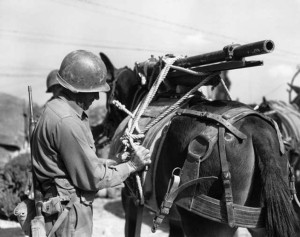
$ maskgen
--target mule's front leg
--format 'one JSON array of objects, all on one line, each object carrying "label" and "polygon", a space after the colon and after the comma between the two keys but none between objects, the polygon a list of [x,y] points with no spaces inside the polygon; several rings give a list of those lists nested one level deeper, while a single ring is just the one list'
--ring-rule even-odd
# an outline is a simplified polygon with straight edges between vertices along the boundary
[{"label": "mule's front leg", "polygon": [[140,237],[142,221],[143,211],[143,207],[141,206],[137,206],[133,197],[130,197],[130,195],[127,189],[123,187],[122,192],[122,203],[125,214],[125,237]]},{"label": "mule's front leg", "polygon": [[183,231],[182,226],[180,221],[172,220],[169,219],[169,237],[183,237],[185,236]]}]

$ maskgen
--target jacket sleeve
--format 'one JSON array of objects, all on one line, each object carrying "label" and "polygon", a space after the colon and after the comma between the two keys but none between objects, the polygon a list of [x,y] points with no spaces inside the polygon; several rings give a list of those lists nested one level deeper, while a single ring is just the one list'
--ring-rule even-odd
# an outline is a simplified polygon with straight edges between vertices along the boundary
[{"label": "jacket sleeve", "polygon": [[101,162],[94,152],[93,147],[86,134],[85,127],[78,121],[72,117],[68,117],[61,120],[56,129],[57,143],[59,153],[59,158],[61,158],[64,164],[68,174],[73,183],[74,186],[86,191],[97,191],[103,188],[116,186],[122,183],[130,174],[128,164],[125,163],[109,167]]}]

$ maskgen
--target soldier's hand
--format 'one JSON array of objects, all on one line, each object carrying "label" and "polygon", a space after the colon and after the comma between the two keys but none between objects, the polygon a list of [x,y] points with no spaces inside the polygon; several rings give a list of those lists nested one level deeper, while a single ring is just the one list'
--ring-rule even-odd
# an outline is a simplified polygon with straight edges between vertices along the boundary
[{"label": "soldier's hand", "polygon": [[133,169],[132,171],[134,172],[143,170],[146,165],[150,165],[151,163],[151,158],[150,160],[151,154],[150,156],[150,151],[144,147],[139,145],[134,145],[133,147],[134,153],[133,151],[132,157],[130,161],[128,161],[128,163]]}]

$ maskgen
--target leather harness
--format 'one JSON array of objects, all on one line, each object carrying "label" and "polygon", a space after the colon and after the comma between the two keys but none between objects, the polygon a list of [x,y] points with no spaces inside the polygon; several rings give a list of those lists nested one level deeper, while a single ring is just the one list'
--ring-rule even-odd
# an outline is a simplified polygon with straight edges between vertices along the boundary
[{"label": "leather harness", "polygon": [[[191,197],[181,197],[179,201],[176,201],[176,204],[196,214],[211,220],[227,224],[231,227],[260,228],[265,226],[264,217],[265,208],[261,208],[247,207],[233,203],[233,198],[231,184],[231,176],[225,150],[225,145],[224,134],[226,129],[238,138],[243,140],[248,137],[237,129],[233,124],[245,117],[251,115],[257,116],[266,121],[274,127],[276,131],[280,145],[280,150],[283,155],[285,147],[284,146],[278,126],[272,119],[246,107],[242,107],[229,110],[220,115],[208,112],[204,112],[187,109],[181,109],[177,111],[177,115],[184,115],[197,117],[201,119],[213,120],[220,125],[215,128],[208,126],[206,130],[210,131],[202,131],[201,134],[205,134],[210,142],[209,147],[204,157],[192,160],[186,159],[180,175],[173,174],[170,180],[168,189],[159,212],[154,219],[153,223],[152,232],[156,230],[163,220],[165,215],[169,213],[169,210],[177,197],[182,191],[189,187],[194,187],[194,191],[197,184],[206,178],[212,179],[217,177],[212,176],[208,177],[199,177],[199,173],[200,163],[204,161],[210,154],[214,145],[218,141],[219,154],[222,173],[222,179],[225,197],[225,202],[213,198],[202,194]],[[180,181],[184,176],[188,176],[185,182]]]},{"label": "leather harness", "polygon": [[[144,179],[143,192],[145,196],[145,201],[144,205],[158,214],[154,217],[152,230],[154,233],[166,215],[168,215],[173,203],[179,194],[188,188],[196,188],[196,185],[205,179],[218,179],[214,176],[206,177],[199,177],[199,173],[200,163],[209,158],[214,146],[218,144],[220,161],[222,173],[222,180],[225,193],[225,202],[213,198],[202,194],[191,197],[182,197],[180,201],[176,200],[176,204],[196,214],[217,222],[226,223],[233,227],[237,226],[249,228],[257,228],[264,227],[264,208],[257,207],[248,207],[233,203],[231,183],[231,176],[225,150],[225,145],[224,134],[226,130],[240,140],[244,140],[248,137],[234,126],[235,123],[249,115],[256,116],[268,122],[276,130],[280,146],[279,149],[283,155],[285,148],[277,124],[270,118],[247,107],[243,107],[231,108],[218,114],[214,112],[204,112],[189,108],[188,103],[183,106],[172,113],[148,131],[142,145],[146,147],[152,151],[152,164]],[[209,120],[214,123],[199,133],[209,141],[207,150],[204,156],[193,162],[186,159],[179,175],[173,174],[169,182],[169,186],[163,202],[159,208],[156,202],[155,184],[154,180],[156,176],[156,167],[161,148],[173,117],[182,115],[187,116],[196,117],[202,120]],[[147,109],[143,115],[144,117],[139,124],[141,129],[154,119],[165,109],[166,103],[171,103],[173,102],[159,101]],[[183,182],[184,175],[190,176]],[[182,204],[190,202],[189,206]],[[131,189],[129,183],[127,183],[129,188]],[[119,132],[122,134],[122,128]],[[126,126],[127,122],[122,125]],[[116,145],[115,149],[120,146]]]}]

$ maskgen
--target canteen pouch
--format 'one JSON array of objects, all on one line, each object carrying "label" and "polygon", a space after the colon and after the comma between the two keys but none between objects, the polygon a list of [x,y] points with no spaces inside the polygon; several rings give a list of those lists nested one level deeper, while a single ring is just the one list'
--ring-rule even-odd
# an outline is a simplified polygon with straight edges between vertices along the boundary
[{"label": "canteen pouch", "polygon": [[20,224],[22,229],[26,236],[31,236],[31,222],[34,218],[36,216],[35,205],[35,201],[30,199],[26,199],[18,204],[14,210],[14,214],[17,218],[17,219]]},{"label": "canteen pouch", "polygon": [[47,237],[45,224],[45,220],[43,215],[39,216],[35,216],[35,217],[31,222],[31,237]]}]

